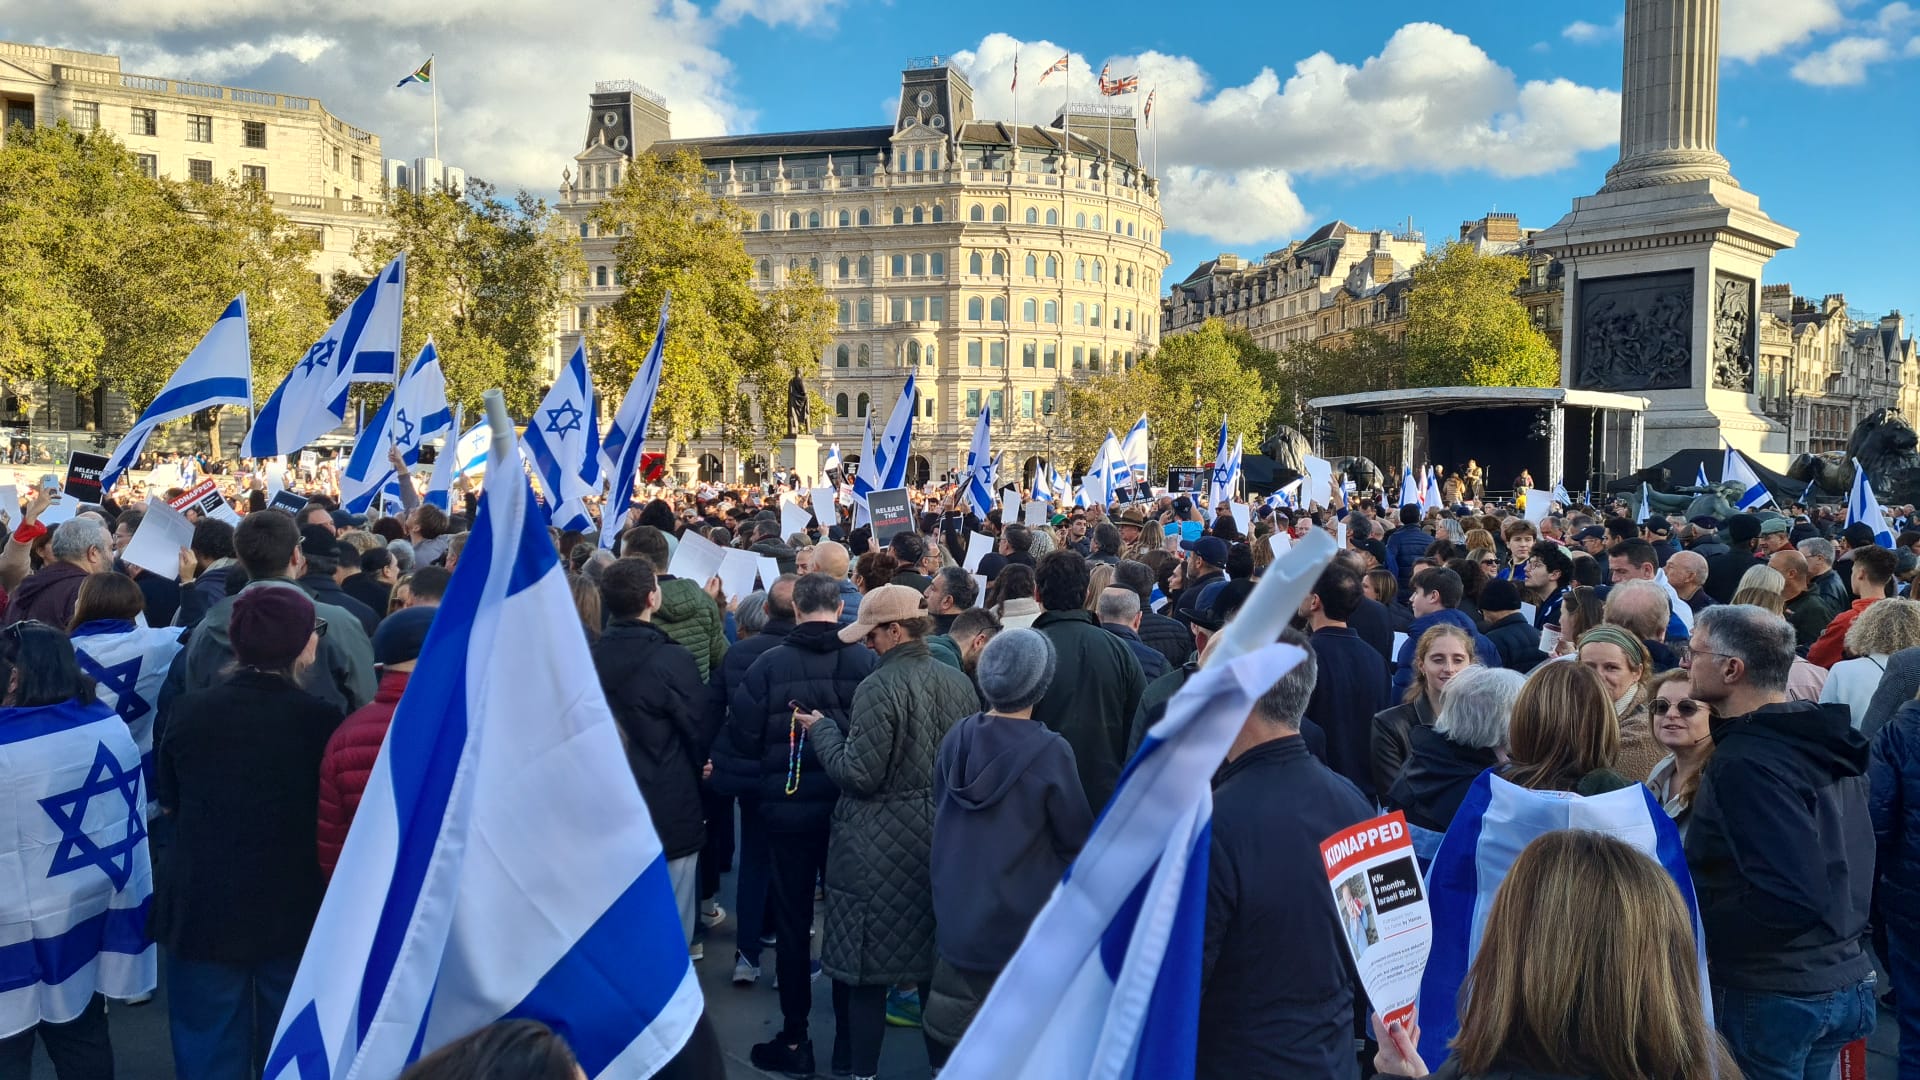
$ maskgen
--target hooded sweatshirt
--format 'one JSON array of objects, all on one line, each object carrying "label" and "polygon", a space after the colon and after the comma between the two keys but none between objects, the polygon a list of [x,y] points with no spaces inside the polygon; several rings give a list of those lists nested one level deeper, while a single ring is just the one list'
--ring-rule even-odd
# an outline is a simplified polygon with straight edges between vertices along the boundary
[{"label": "hooded sweatshirt", "polygon": [[1875,844],[1868,806],[1868,742],[1853,728],[1847,706],[1792,700],[1713,722],[1714,753],[1703,770],[1685,843],[1715,984],[1762,993],[1815,996],[1859,983],[1873,971],[1863,945],[1874,873]]},{"label": "hooded sweatshirt", "polygon": [[1094,820],[1077,773],[1073,752],[1065,739],[1038,721],[978,713],[958,723],[941,742],[934,772],[935,821],[931,849],[931,876],[939,955],[957,969],[989,973],[1002,971],[1089,834]]}]

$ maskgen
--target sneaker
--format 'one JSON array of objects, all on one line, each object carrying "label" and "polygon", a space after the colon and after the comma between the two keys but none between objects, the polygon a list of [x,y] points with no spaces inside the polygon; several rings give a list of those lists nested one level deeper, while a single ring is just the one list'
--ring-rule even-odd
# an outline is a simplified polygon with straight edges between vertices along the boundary
[{"label": "sneaker", "polygon": [[710,903],[702,907],[699,916],[701,925],[710,929],[722,923],[726,917],[726,910],[716,903]]},{"label": "sneaker", "polygon": [[764,948],[772,948],[776,946],[777,942],[777,936],[773,933],[769,932],[761,935],[759,941]]},{"label": "sneaker", "polygon": [[803,1040],[797,1045],[790,1045],[784,1041],[784,1035],[777,1035],[772,1040],[751,1046],[750,1062],[756,1068],[796,1078],[811,1077],[815,1070],[815,1061],[811,1042]]},{"label": "sneaker", "polygon": [[756,983],[762,973],[759,966],[751,962],[742,952],[736,951],[736,958],[731,981],[736,985],[750,985]]},{"label": "sneaker", "polygon": [[704,942],[700,940],[696,940],[689,945],[689,956],[691,961],[700,961],[704,959]]},{"label": "sneaker", "polygon": [[889,989],[886,1004],[886,1022],[891,1026],[914,1028],[922,1026],[922,1007],[917,990],[904,992],[897,989]]}]

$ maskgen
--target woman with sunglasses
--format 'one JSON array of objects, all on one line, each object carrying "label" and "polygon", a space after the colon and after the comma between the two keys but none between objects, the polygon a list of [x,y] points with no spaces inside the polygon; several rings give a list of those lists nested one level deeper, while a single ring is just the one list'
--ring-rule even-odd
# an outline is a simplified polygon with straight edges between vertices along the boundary
[{"label": "woman with sunglasses", "polygon": [[1676,669],[1656,676],[1651,683],[1651,715],[1654,737],[1669,752],[1654,767],[1646,783],[1675,824],[1684,840],[1690,816],[1691,804],[1698,788],[1702,772],[1714,749],[1711,735],[1712,707],[1692,697],[1691,676],[1686,669]]},{"label": "woman with sunglasses", "polygon": [[297,588],[260,584],[239,593],[228,626],[237,662],[221,682],[176,698],[155,755],[155,790],[161,807],[174,824],[175,838],[156,888],[149,930],[166,957],[171,1041],[176,1069],[180,1076],[229,1075],[243,1061],[257,1074],[283,1007],[320,903],[324,883],[316,853],[320,766],[327,740],[343,718],[339,708],[302,690],[299,679],[314,660],[327,625],[317,620],[313,602]]}]

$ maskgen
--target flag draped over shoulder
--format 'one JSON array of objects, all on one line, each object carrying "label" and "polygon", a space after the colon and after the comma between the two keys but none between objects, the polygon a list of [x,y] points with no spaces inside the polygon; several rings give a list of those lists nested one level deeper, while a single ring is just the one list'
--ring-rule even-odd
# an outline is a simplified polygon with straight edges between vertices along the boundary
[{"label": "flag draped over shoulder", "polygon": [[183,643],[183,627],[144,628],[123,620],[87,622],[73,629],[70,635],[80,670],[95,681],[97,698],[123,720],[137,746],[150,796],[153,779],[153,727],[162,684]]},{"label": "flag draped over shoulder", "polygon": [[156,950],[144,931],[153,889],[146,828],[147,795],[138,751],[124,721],[106,704],[69,702],[37,708],[9,708],[0,713],[0,833],[17,844],[18,854],[0,862],[0,1038],[16,1035],[42,1021],[65,1023],[78,1017],[97,992],[120,999],[149,992],[156,986]]},{"label": "flag draped over shoulder", "polygon": [[[1528,790],[1501,779],[1488,770],[1474,782],[1439,847],[1427,876],[1434,938],[1418,1001],[1422,1056],[1436,1071],[1447,1055],[1447,1044],[1460,1029],[1456,1008],[1460,988],[1475,956],[1496,891],[1524,847],[1549,831],[1574,828],[1603,832],[1654,859],[1672,878],[1693,917],[1703,1003],[1711,1012],[1704,941],[1694,892],[1677,828],[1648,790],[1640,785],[1594,796]],[[1542,928],[1543,939],[1551,938],[1551,928]]]},{"label": "flag draped over shoulder", "polygon": [[109,491],[138,457],[152,431],[161,424],[185,418],[195,412],[218,405],[250,406],[251,402],[251,357],[246,301],[243,293],[231,302],[130,429],[110,456],[101,476],[102,490]]},{"label": "flag draped over shoulder", "polygon": [[1148,732],[1072,867],[1038,915],[942,1073],[945,1080],[1108,1080],[1192,1076],[1196,1054],[1212,805],[1211,779],[1259,695],[1306,657],[1294,645],[1272,644],[1334,555],[1334,541],[1318,529],[1267,570],[1207,662],[1169,702],[1165,718]]},{"label": "flag draped over shoulder", "polygon": [[236,451],[238,457],[271,458],[292,453],[345,422],[348,391],[354,382],[393,382],[398,370],[405,259],[404,253],[388,264],[299,361],[256,413],[253,424]]},{"label": "flag draped over shoulder", "polygon": [[[681,1048],[703,1009],[664,858],[580,632],[567,585],[541,514],[519,469],[489,468],[476,523],[375,764],[280,1021],[264,1075],[272,1080],[346,1076],[393,1077],[418,1056],[487,1023],[506,1018],[536,1018],[561,1033],[590,1077],[648,1077]],[[494,459],[513,459],[512,432],[495,432]]]}]

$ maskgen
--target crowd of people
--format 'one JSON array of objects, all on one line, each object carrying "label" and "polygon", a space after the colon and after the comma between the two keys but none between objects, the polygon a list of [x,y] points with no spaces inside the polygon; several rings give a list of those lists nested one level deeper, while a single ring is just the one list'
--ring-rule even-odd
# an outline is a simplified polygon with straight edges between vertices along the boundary
[{"label": "crowd of people", "polygon": [[[1645,785],[1682,835],[1693,896],[1643,853],[1597,834],[1551,833],[1533,842],[1508,873],[1482,931],[1442,1077],[1825,1077],[1843,1046],[1872,1031],[1882,970],[1901,1029],[1902,1076],[1920,1076],[1920,599],[1910,599],[1920,531],[1887,548],[1824,513],[1634,522],[1614,507],[1570,506],[1540,519],[1491,501],[1392,510],[1357,499],[1342,509],[1212,508],[1176,494],[1008,520],[969,513],[946,491],[920,494],[913,523],[881,542],[844,507],[818,507],[805,531],[782,531],[782,492],[650,487],[606,550],[590,535],[553,532],[575,596],[582,633],[664,852],[690,957],[777,992],[778,1032],[742,1051],[766,1072],[875,1077],[888,1029],[915,1029],[937,1075],[1089,834],[1132,754],[1290,540],[1326,528],[1346,541],[1287,631],[1311,657],[1261,696],[1216,776],[1195,1076],[1427,1076],[1414,1026],[1368,1027],[1368,1009],[1318,855],[1321,839],[1387,810],[1404,813],[1423,863],[1440,850],[1481,774],[1574,799]],[[129,567],[121,558],[142,513],[113,499],[46,529],[47,492],[34,490],[0,551],[0,660],[8,669],[0,735],[50,704],[77,702],[119,712],[146,765],[155,886],[146,932],[162,947],[175,1068],[182,1077],[257,1075],[360,798],[466,539],[471,497],[444,511],[402,484],[405,510],[371,520],[339,510],[319,482],[298,514],[267,506],[261,477],[235,476],[238,525],[202,517],[176,568]],[[520,1075],[558,1075],[571,1060],[553,1033],[523,1022],[489,1029],[422,1060],[409,1076],[486,1075],[474,1061],[517,1061]],[[107,1014],[96,1002],[78,1016],[48,1016],[0,1041],[0,1063],[45,1046],[63,1080],[111,1075]],[[680,546],[693,536],[772,560],[780,574],[745,596],[673,574]],[[817,1054],[813,992],[824,977],[835,1025]],[[1698,907],[1712,997],[1703,999],[1690,910]],[[969,566],[973,533],[990,537],[993,551]]]}]

